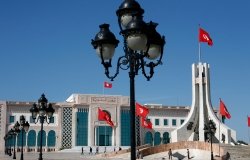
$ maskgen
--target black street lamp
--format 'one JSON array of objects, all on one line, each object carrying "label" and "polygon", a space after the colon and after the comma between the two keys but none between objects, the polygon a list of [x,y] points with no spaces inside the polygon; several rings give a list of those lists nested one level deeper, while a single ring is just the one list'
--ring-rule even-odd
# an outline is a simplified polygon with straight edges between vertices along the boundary
[{"label": "black street lamp", "polygon": [[9,146],[9,156],[12,156],[12,143],[15,144],[13,143],[14,137],[13,139],[14,135],[14,130],[11,128],[8,132]]},{"label": "black street lamp", "polygon": [[29,130],[29,126],[30,126],[27,120],[25,123],[25,119],[24,115],[21,115],[20,118],[20,123],[21,129],[20,127],[21,135],[21,139],[22,137],[21,144],[21,155],[20,160],[23,160],[23,135],[24,137],[23,133],[28,131]]},{"label": "black street lamp", "polygon": [[15,148],[16,142],[16,138],[15,134],[16,136],[15,130],[14,130],[11,128],[8,133],[10,136],[10,151],[9,156],[11,156],[12,154],[11,153],[11,149],[12,151],[11,146],[12,146],[11,143],[13,143],[13,150],[14,148],[13,152],[13,159],[16,159],[16,152]]},{"label": "black street lamp", "polygon": [[210,121],[206,124],[205,124],[204,128],[205,132],[208,132],[206,133],[210,134],[210,138],[211,150],[211,160],[213,160],[213,155],[212,142],[213,144],[212,140],[214,135],[216,131],[216,127],[215,123],[211,120],[208,120]]},{"label": "black street lamp", "polygon": [[[33,106],[30,110],[30,111],[32,114],[32,118],[33,118],[35,122],[35,124],[40,120],[41,125],[40,136],[40,151],[38,160],[43,160],[42,156],[42,152],[43,132],[43,124],[45,121],[49,124],[54,112],[55,112],[54,108],[53,108],[51,103],[48,104],[48,100],[46,99],[44,94],[42,94],[40,98],[39,100],[38,98],[38,104],[35,103],[34,102]],[[37,118],[37,121],[35,121],[36,120]],[[38,108],[37,106],[38,105]]]},{"label": "black street lamp", "polygon": [[18,133],[20,133],[20,128],[19,130],[20,125],[18,121],[17,121],[14,126],[13,129],[14,144],[14,148],[13,159],[16,159],[16,148],[15,150],[16,142],[16,138]]},{"label": "black street lamp", "polygon": [[[134,0],[125,0],[120,6],[116,13],[118,17],[118,22],[120,30],[120,33],[123,37],[123,49],[125,54],[119,57],[117,63],[116,70],[113,76],[110,75],[109,68],[112,67],[111,63],[114,52],[119,42],[114,35],[109,29],[109,24],[104,24],[100,25],[100,32],[97,33],[94,40],[92,40],[92,44],[98,55],[101,59],[101,63],[105,69],[105,74],[112,82],[119,73],[119,69],[125,70],[129,69],[130,87],[130,121],[131,129],[130,133],[131,139],[130,138],[131,148],[131,159],[134,160],[136,159],[136,148],[135,115],[135,76],[138,75],[139,70],[141,69],[142,73],[148,81],[153,77],[155,67],[162,63],[163,50],[165,42],[165,38],[160,35],[156,30],[157,23],[152,22],[146,23],[143,20],[143,16],[144,10],[140,6],[138,2]],[[149,73],[145,73],[148,67]],[[139,141],[139,138],[136,139]]]},{"label": "black street lamp", "polygon": [[4,137],[4,143],[5,141],[4,145],[5,143],[4,148],[5,154],[9,153],[7,152],[8,148],[7,150],[7,144],[8,138],[7,133]]},{"label": "black street lamp", "polygon": [[10,144],[11,146],[10,141],[11,137],[9,133],[11,132],[9,130],[8,133],[6,133],[5,137],[4,135],[5,145],[5,154],[11,156],[10,154],[11,152],[11,150],[10,147],[11,149]]}]

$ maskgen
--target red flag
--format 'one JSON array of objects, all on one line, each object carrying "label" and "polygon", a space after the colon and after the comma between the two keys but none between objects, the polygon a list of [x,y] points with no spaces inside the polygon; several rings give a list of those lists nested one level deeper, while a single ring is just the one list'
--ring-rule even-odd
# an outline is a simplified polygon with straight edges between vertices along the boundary
[{"label": "red flag", "polygon": [[103,110],[100,108],[98,108],[98,120],[105,121],[111,126],[113,127],[114,125],[112,121],[111,122],[111,117],[109,113],[105,110]]},{"label": "red flag", "polygon": [[145,128],[152,129],[152,124],[150,120],[146,119],[143,117],[141,117],[141,125]]},{"label": "red flag", "polygon": [[199,28],[199,42],[207,42],[209,46],[212,46],[213,44],[213,42],[211,38],[207,32],[201,28]]},{"label": "red flag", "polygon": [[229,119],[231,118],[231,116],[226,107],[223,101],[220,99],[220,113],[223,117],[224,116]]},{"label": "red flag", "polygon": [[104,82],[104,87],[107,88],[112,88],[112,83],[106,82]]},{"label": "red flag", "polygon": [[149,112],[148,108],[145,107],[136,102],[136,114],[137,116],[146,117]]},{"label": "red flag", "polygon": [[250,127],[250,117],[248,115],[248,127]]}]

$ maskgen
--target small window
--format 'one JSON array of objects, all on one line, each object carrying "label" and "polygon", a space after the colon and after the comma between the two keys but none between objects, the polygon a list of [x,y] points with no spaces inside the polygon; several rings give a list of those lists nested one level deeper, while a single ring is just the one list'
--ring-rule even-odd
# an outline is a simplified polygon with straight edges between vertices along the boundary
[{"label": "small window", "polygon": [[49,119],[49,123],[54,123],[54,117],[52,117]]},{"label": "small window", "polygon": [[30,116],[30,123],[35,123],[35,119],[32,118],[32,116]]},{"label": "small window", "polygon": [[180,124],[183,124],[185,120],[183,119],[181,119],[180,122]]},{"label": "small window", "polygon": [[159,119],[155,119],[155,125],[158,126],[159,126]]},{"label": "small window", "polygon": [[176,126],[176,119],[172,119],[172,126]]},{"label": "small window", "polygon": [[9,123],[14,123],[15,120],[15,116],[12,116],[12,114],[9,118]]},{"label": "small window", "polygon": [[168,119],[164,119],[164,126],[167,126],[168,124]]}]

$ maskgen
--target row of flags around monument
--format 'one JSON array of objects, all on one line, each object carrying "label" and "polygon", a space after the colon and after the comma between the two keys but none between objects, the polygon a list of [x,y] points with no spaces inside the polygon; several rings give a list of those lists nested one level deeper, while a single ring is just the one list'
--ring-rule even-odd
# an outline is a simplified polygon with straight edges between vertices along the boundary
[{"label": "row of flags around monument", "polygon": [[[213,41],[208,32],[207,32],[203,29],[200,27],[199,30],[199,37],[198,35],[199,42],[204,42],[208,44],[210,46],[214,45],[213,44]],[[230,119],[231,117],[231,116],[224,102],[220,99],[220,109],[219,107],[220,114],[222,117],[222,122],[224,123],[225,118]],[[249,128],[250,126],[250,117],[248,114],[247,116],[247,124]]]},{"label": "row of flags around monument", "polygon": [[[139,116],[141,124],[144,128],[152,129],[152,123],[146,118],[149,112],[149,109],[142,105],[137,102],[136,103],[136,115]],[[223,124],[226,118],[229,119],[231,118],[231,115],[228,110],[225,104],[222,100],[220,97],[220,102],[219,111],[222,118],[222,120]],[[111,120],[110,114],[104,110],[104,111],[100,108],[98,108],[98,120],[106,121],[110,126],[114,126],[113,122]],[[212,40],[207,32],[200,28],[199,37],[199,41],[202,42],[207,42],[209,46],[213,44]],[[112,88],[112,83],[108,82],[105,81],[103,85],[104,85],[104,88]],[[247,119],[248,127],[250,127],[250,116],[247,116]]]},{"label": "row of flags around monument", "polygon": [[[140,120],[142,127],[150,129],[152,129],[152,123],[146,118],[149,113],[149,109],[142,105],[136,102],[136,115],[140,117]],[[112,126],[113,128],[114,124],[111,120],[111,118],[110,114],[106,111],[104,109],[104,111],[100,108],[98,108],[98,120],[105,121],[111,126]],[[219,111],[222,118],[222,120],[223,124],[226,118],[229,119],[231,118],[231,115],[228,110],[225,104],[222,100],[220,97],[220,102]],[[199,41],[202,42],[207,42],[209,46],[213,44],[212,40],[207,32],[200,28],[199,37]],[[112,88],[112,83],[108,82],[104,82],[104,88]],[[247,116],[247,124],[249,128],[250,126],[250,116]]]}]

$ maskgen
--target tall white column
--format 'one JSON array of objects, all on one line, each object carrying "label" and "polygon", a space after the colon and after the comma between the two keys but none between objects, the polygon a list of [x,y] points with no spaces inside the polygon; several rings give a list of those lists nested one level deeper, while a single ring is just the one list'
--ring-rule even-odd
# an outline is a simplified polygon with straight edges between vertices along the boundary
[{"label": "tall white column", "polygon": [[202,63],[199,63],[198,68],[199,73],[198,77],[199,81],[198,83],[199,87],[199,141],[205,141],[204,132],[204,122],[205,124],[204,115],[205,117],[204,110],[204,88],[205,90],[203,83],[203,75],[204,73],[205,75],[205,70],[203,74],[203,66]]},{"label": "tall white column", "polygon": [[94,136],[95,132],[95,126],[93,125],[95,125],[93,121],[92,123],[92,117],[91,119],[92,115],[92,110],[90,105],[89,107],[88,122],[88,144],[89,146],[93,146],[94,145],[95,135]]}]

